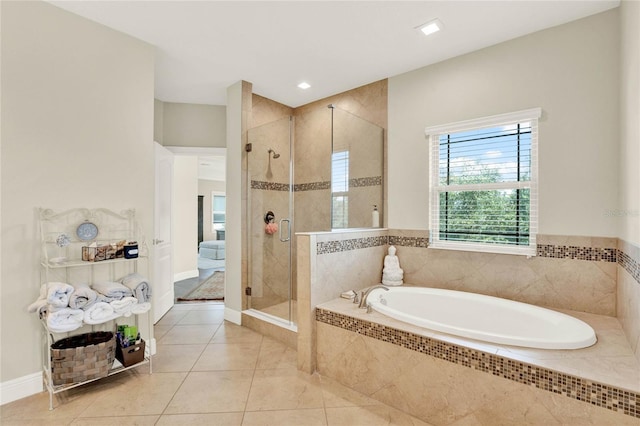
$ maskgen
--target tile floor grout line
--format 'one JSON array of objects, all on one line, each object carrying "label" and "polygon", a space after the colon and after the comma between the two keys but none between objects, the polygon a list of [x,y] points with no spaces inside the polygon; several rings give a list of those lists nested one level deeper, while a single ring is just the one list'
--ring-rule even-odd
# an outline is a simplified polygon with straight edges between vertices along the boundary
[{"label": "tile floor grout line", "polygon": [[[157,421],[153,424],[156,425],[162,418],[165,414],[167,409],[178,393],[182,387],[193,370],[193,369],[205,351],[208,343],[206,343],[203,349],[193,364],[186,373],[184,377],[179,386],[178,386],[160,414]],[[218,324],[218,326],[212,335],[209,341],[213,338],[219,329],[221,324]],[[193,312],[193,308],[188,310],[184,310],[187,312]]]},{"label": "tile floor grout line", "polygon": [[239,424],[243,425],[247,411],[249,399],[253,385],[257,369],[257,360],[259,357],[260,352],[264,343],[264,336],[260,336],[260,346],[258,352],[258,356],[256,359],[256,364],[253,370],[253,372],[247,395],[245,402],[241,423]]}]

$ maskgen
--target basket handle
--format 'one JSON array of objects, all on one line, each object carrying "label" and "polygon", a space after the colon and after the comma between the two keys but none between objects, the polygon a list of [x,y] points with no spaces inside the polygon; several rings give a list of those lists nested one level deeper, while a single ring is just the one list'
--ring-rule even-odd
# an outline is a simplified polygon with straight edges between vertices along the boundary
[{"label": "basket handle", "polygon": [[139,346],[136,346],[129,348],[127,351],[128,354],[130,354],[140,350],[142,348]]}]

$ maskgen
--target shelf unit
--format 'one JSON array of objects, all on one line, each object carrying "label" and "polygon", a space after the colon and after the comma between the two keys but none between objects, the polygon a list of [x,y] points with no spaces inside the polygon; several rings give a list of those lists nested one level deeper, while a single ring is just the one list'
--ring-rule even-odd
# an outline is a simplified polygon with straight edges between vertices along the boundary
[{"label": "shelf unit", "polygon": [[[118,213],[105,208],[91,209],[77,208],[59,212],[41,208],[39,212],[39,221],[42,247],[41,252],[41,262],[42,270],[41,283],[56,281],[68,283],[83,283],[90,284],[99,280],[116,281],[130,273],[139,272],[140,264],[144,264],[145,276],[148,276],[148,249],[135,217],[135,210],[131,209]],[[43,327],[43,384],[49,393],[49,409],[53,410],[53,395],[104,378],[103,377],[70,384],[54,385],[51,358],[51,344],[62,338],[94,331],[115,331],[117,322],[123,316],[108,320],[100,324],[84,324],[76,330],[63,333],[50,332],[45,319],[41,320]],[[117,258],[93,262],[82,260],[82,247],[87,246],[94,242],[101,244],[115,243],[122,240],[138,242],[139,255],[136,259]],[[152,367],[149,344],[146,344],[144,360],[125,368],[117,359],[106,377],[147,364],[151,375]],[[99,232],[94,240],[82,240],[76,232],[79,225],[89,221],[97,226]],[[138,315],[133,314],[124,321],[131,322],[132,317],[137,327],[145,316],[149,333],[153,330],[152,314],[148,312]],[[59,245],[59,241],[65,241],[64,247]]]}]

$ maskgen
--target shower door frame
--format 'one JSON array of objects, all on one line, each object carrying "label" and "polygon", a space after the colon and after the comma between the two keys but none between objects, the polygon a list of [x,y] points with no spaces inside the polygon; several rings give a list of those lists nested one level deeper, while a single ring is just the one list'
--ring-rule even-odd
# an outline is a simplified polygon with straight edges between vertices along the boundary
[{"label": "shower door frame", "polygon": [[[259,128],[250,129],[248,138],[247,163],[247,187],[248,191],[247,204],[247,233],[248,237],[247,256],[247,289],[245,293],[247,300],[247,308],[251,311],[255,311],[286,326],[295,326],[293,307],[293,251],[294,221],[294,116],[288,116],[263,125],[274,124],[281,120],[288,119],[288,141],[287,145],[289,157],[287,179],[287,203],[288,207],[286,217],[282,217],[275,222],[279,225],[278,233],[273,235],[282,243],[287,244],[286,253],[287,271],[286,275],[287,297],[286,303],[288,303],[287,318],[265,312],[265,307],[258,308],[254,307],[254,300],[253,289],[255,285],[254,280],[254,260],[253,252],[255,241],[253,237],[255,231],[253,199],[252,195],[253,185],[251,162],[252,155],[256,155],[262,151],[264,147],[255,145],[250,138],[251,131]],[[269,162],[274,154],[279,156],[269,145]],[[286,221],[286,234],[283,229]],[[274,183],[276,187],[280,185]],[[264,222],[259,225],[264,226]]]}]

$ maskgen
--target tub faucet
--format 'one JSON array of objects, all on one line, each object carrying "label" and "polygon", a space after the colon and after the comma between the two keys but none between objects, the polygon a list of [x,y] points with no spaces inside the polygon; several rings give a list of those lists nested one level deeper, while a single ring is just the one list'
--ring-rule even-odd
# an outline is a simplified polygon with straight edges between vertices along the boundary
[{"label": "tub faucet", "polygon": [[368,308],[367,299],[370,292],[375,289],[381,288],[388,292],[389,288],[381,284],[379,284],[371,287],[365,291],[364,290],[361,294],[361,298],[359,306],[359,308]]}]

